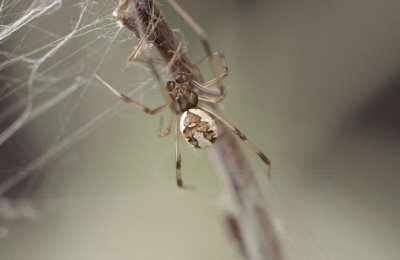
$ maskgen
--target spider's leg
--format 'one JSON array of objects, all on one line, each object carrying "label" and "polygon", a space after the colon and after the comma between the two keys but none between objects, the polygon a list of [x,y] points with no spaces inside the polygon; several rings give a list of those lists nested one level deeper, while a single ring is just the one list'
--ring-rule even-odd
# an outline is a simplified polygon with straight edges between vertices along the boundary
[{"label": "spider's leg", "polygon": [[205,101],[213,103],[218,103],[222,101],[226,96],[226,92],[222,94],[218,97],[215,97],[203,95],[198,95],[199,100]]},{"label": "spider's leg", "polygon": [[262,153],[251,141],[247,139],[247,138],[239,129],[235,127],[223,117],[220,115],[214,110],[208,106],[200,103],[199,102],[198,107],[204,110],[212,115],[223,123],[235,133],[248,147],[260,157],[267,166],[267,174],[269,178],[270,176],[270,165],[271,165],[270,161],[267,156]]},{"label": "spider's leg", "polygon": [[164,109],[169,105],[169,102],[166,102],[154,109],[150,109],[131,99],[125,95],[119,92],[101,78],[97,75],[94,76],[99,80],[107,87],[117,96],[124,101],[133,106],[139,109],[148,114],[156,114],[163,110]]},{"label": "spider's leg", "polygon": [[[179,187],[183,187],[183,184],[181,174],[181,156],[179,146],[179,129],[180,117],[182,117],[178,114],[171,108],[173,115],[174,119],[176,116],[176,122],[174,132],[175,130],[175,152],[176,172],[176,176],[177,186]],[[153,63],[148,63],[148,64],[154,75],[159,84],[164,95],[166,99],[170,101],[172,99],[171,98],[168,93],[167,90],[163,84],[161,75],[159,73]],[[173,119],[170,119],[169,125],[173,123]],[[166,101],[167,105],[171,103],[170,102]]]},{"label": "spider's leg", "polygon": [[132,63],[133,64],[136,62],[153,63],[153,64],[165,66],[166,65],[164,61],[160,59],[148,58],[140,57],[139,57],[132,59],[128,60],[126,67],[126,69],[128,69],[132,67]]},{"label": "spider's leg", "polygon": [[180,52],[182,45],[182,41],[177,40],[179,41],[177,48],[175,49],[177,50],[169,50],[170,53],[173,53],[173,55],[166,66],[168,68],[166,69],[170,69],[175,63],[175,62],[180,61]]},{"label": "spider's leg", "polygon": [[[140,53],[146,49],[146,46],[148,38],[154,31],[158,24],[161,20],[161,16],[160,16],[156,19],[151,21],[148,26],[147,25],[146,31],[140,30],[144,28],[136,28],[139,32],[140,36],[140,41],[138,45],[128,58],[128,65],[129,63],[130,62],[139,61],[155,63],[163,65],[163,61],[153,59],[139,58]],[[154,13],[150,14],[154,16]]]},{"label": "spider's leg", "polygon": [[[221,81],[224,78],[228,76],[228,68],[226,62],[225,57],[222,51],[223,50],[218,50],[218,53],[223,71],[222,73],[218,75],[218,71],[213,69],[215,78],[210,80],[203,83],[202,84],[203,87],[207,87],[216,83],[218,83],[218,86],[220,90],[221,95],[226,94],[226,91]],[[211,59],[212,55],[211,57],[210,55],[210,61]]]},{"label": "spider's leg", "polygon": [[175,114],[173,112],[170,116],[167,128],[166,130],[162,132],[161,129],[162,122],[161,124],[160,122],[160,128],[158,132],[158,136],[160,137],[164,137],[169,135],[171,132],[172,126],[175,118]]},{"label": "spider's leg", "polygon": [[177,186],[179,187],[183,187],[183,184],[181,174],[181,156],[179,146],[179,127],[180,117],[182,116],[178,116],[175,126],[175,153],[176,171],[176,176]]},{"label": "spider's leg", "polygon": [[211,67],[213,74],[215,78],[204,83],[202,86],[207,87],[215,83],[218,83],[218,87],[221,95],[226,91],[221,81],[225,77],[228,75],[228,70],[224,56],[221,50],[218,52],[224,72],[220,76],[215,62],[213,53],[211,51],[210,45],[209,45],[207,36],[203,29],[190,17],[188,13],[173,0],[167,0],[170,4],[181,16],[195,32],[199,37],[207,56],[206,59],[208,59],[210,67]]},{"label": "spider's leg", "polygon": [[135,48],[133,52],[129,55],[128,60],[127,58],[128,63],[138,61],[140,53],[145,49],[145,44],[146,44],[144,40],[142,38],[139,43]]},{"label": "spider's leg", "polygon": [[167,70],[168,69],[178,60],[180,60],[180,51],[182,44],[180,40],[176,50],[171,50],[168,52],[173,53],[173,55],[167,64],[166,64],[164,60],[152,58],[144,57],[139,57],[140,52],[143,50],[142,44],[142,40],[141,42],[135,49],[133,53],[129,56],[127,65],[126,69],[130,68],[131,64],[133,64],[136,62],[152,63],[153,64],[166,66]]},{"label": "spider's leg", "polygon": [[191,81],[191,85],[201,91],[198,95],[199,100],[205,101],[213,103],[218,103],[222,101],[226,96],[227,92],[226,91],[221,94],[218,94],[211,91],[203,86],[199,83],[193,80]]}]

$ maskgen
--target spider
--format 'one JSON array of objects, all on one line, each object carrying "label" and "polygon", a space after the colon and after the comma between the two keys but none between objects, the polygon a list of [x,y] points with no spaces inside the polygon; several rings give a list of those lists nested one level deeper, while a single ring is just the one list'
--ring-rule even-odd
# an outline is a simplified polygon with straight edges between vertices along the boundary
[{"label": "spider", "polygon": [[[219,132],[215,119],[219,120],[237,135],[252,151],[256,153],[269,168],[270,164],[270,160],[237,128],[229,122],[215,110],[205,103],[220,103],[225,97],[227,92],[221,82],[221,80],[229,75],[224,53],[220,50],[212,55],[205,33],[190,17],[185,11],[172,0],[168,0],[172,6],[176,9],[200,37],[204,48],[215,76],[213,79],[200,83],[194,80],[185,72],[177,72],[174,80],[170,80],[161,86],[165,94],[166,101],[155,109],[151,109],[133,100],[127,96],[119,92],[97,75],[95,76],[117,96],[124,101],[148,114],[154,115],[158,113],[169,106],[172,112],[166,131],[157,133],[161,137],[169,135],[175,122],[174,132],[175,142],[176,179],[178,187],[183,187],[183,183],[181,175],[181,157],[179,145],[179,131],[186,143],[195,148],[206,148],[210,146],[217,140]],[[136,58],[138,51],[143,46],[138,46],[135,52],[130,57],[129,62],[134,60],[154,63],[158,63],[154,60]],[[213,58],[217,53],[223,70],[221,74],[217,75],[215,65]],[[221,93],[217,94],[209,90],[208,87],[217,84]],[[179,59],[178,55],[178,49],[174,53],[174,60]],[[168,63],[172,64],[173,60]]]}]

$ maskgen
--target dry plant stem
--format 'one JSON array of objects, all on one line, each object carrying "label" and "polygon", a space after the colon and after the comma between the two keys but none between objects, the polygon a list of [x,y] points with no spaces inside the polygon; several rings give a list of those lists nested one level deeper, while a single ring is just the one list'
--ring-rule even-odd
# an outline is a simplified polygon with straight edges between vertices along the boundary
[{"label": "dry plant stem", "polygon": [[[278,240],[273,229],[273,226],[266,212],[265,202],[260,193],[252,172],[248,163],[243,155],[234,135],[225,127],[221,127],[221,135],[218,141],[212,147],[209,152],[223,178],[225,185],[228,189],[234,202],[237,211],[232,213],[234,217],[229,216],[229,222],[234,224],[239,229],[234,231],[234,237],[241,245],[248,259],[255,260],[278,260],[283,259],[279,247]],[[154,45],[167,65],[174,56],[174,50],[178,49],[179,41],[175,37],[157,5],[151,0],[120,0],[119,6],[116,12],[117,18],[133,33],[141,40]],[[178,72],[185,72],[191,75],[191,79],[199,82],[203,82],[202,77],[196,65],[192,63],[184,53],[180,53],[179,57],[170,67],[171,74],[174,75]],[[146,32],[144,40],[142,36],[142,32]],[[212,107],[218,111],[216,106]]]}]

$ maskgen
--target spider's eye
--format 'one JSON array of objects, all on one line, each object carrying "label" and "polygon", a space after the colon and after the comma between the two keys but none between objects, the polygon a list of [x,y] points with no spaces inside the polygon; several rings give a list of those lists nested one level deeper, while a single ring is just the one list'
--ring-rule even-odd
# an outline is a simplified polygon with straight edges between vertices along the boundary
[{"label": "spider's eye", "polygon": [[175,79],[176,82],[180,84],[181,84],[188,81],[188,77],[187,74],[186,74],[182,72],[181,72],[179,73],[178,73]]},{"label": "spider's eye", "polygon": [[165,84],[165,88],[166,87],[168,91],[170,91],[174,90],[175,86],[175,82],[173,81],[169,81]]}]

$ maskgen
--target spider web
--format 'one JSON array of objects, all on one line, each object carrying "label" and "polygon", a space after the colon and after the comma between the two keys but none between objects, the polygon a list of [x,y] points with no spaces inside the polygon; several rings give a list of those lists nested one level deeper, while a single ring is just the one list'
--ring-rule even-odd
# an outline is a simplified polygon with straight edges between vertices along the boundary
[{"label": "spider web", "polygon": [[[0,238],[7,236],[8,230],[1,223],[14,221],[18,219],[35,219],[41,215],[43,206],[32,200],[30,194],[36,190],[47,173],[44,168],[59,157],[69,153],[69,163],[79,156],[69,149],[97,130],[99,126],[128,106],[118,100],[111,104],[100,104],[104,101],[98,95],[99,91],[109,98],[112,94],[94,77],[99,75],[112,85],[120,87],[119,78],[126,83],[121,91],[129,95],[133,95],[139,101],[149,95],[151,91],[157,91],[157,86],[147,79],[150,74],[143,67],[125,72],[126,58],[138,42],[111,16],[116,7],[116,1],[103,1],[81,0],[68,1],[56,0],[0,0],[0,164]],[[129,117],[135,117],[134,113],[129,113]],[[161,103],[155,100],[154,104]]]},{"label": "spider web", "polygon": [[37,186],[44,167],[97,129],[99,125],[127,106],[118,100],[111,104],[94,106],[99,91],[110,95],[94,76],[99,74],[114,85],[117,77],[129,82],[124,93],[134,94],[139,101],[148,91],[155,91],[156,87],[143,80],[143,69],[139,72],[131,69],[129,73],[123,73],[126,63],[126,58],[137,42],[120,25],[111,15],[117,6],[114,1],[89,1],[36,0],[32,1],[18,0],[1,0],[0,5],[0,83],[0,165],[0,219],[10,221],[20,218],[34,218],[39,214],[34,205],[29,200],[29,195]]}]

